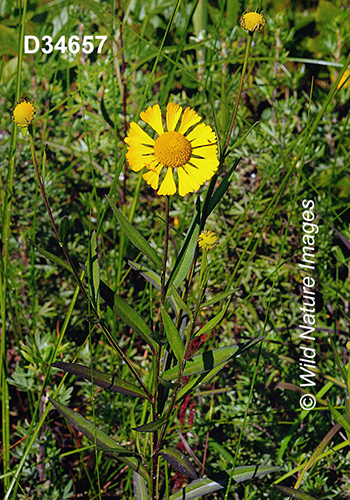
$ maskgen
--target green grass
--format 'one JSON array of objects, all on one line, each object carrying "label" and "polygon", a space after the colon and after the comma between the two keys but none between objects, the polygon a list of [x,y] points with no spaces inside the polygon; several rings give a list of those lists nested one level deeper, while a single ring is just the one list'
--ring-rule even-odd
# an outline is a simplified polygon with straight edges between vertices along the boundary
[{"label": "green grass", "polygon": [[[132,471],[114,457],[98,450],[49,405],[48,396],[78,411],[122,445],[148,456],[152,434],[131,430],[150,421],[150,402],[105,390],[50,366],[53,361],[75,361],[135,383],[129,368],[112,346],[115,342],[148,388],[154,386],[154,360],[143,339],[100,300],[104,331],[94,322],[94,299],[87,305],[72,272],[44,257],[38,247],[62,259],[66,258],[56,238],[33,170],[29,131],[25,138],[11,121],[11,110],[25,94],[36,106],[33,132],[36,158],[55,222],[67,221],[66,250],[89,295],[92,283],[79,265],[89,266],[90,239],[96,230],[100,278],[140,315],[151,330],[160,331],[160,294],[126,260],[152,267],[151,262],[127,239],[107,200],[105,194],[163,258],[166,203],[127,164],[123,142],[131,121],[138,122],[141,111],[159,102],[164,114],[167,102],[193,107],[216,132],[222,152],[239,90],[248,34],[239,25],[239,17],[249,6],[230,1],[190,3],[174,2],[126,2],[81,0],[77,2],[2,4],[0,10],[1,147],[1,256],[0,277],[1,337],[2,463],[0,497],[6,499],[99,498],[134,499]],[[190,354],[266,336],[264,341],[227,363],[214,379],[199,387],[178,405],[164,436],[164,447],[180,445],[200,477],[244,465],[262,465],[282,467],[272,474],[231,485],[204,498],[273,499],[289,498],[287,492],[278,491],[271,483],[299,489],[317,499],[349,499],[347,431],[327,407],[327,400],[344,417],[348,417],[346,394],[348,384],[349,258],[349,102],[350,86],[340,78],[348,75],[350,14],[338,1],[263,4],[266,28],[254,34],[238,111],[229,143],[230,152],[213,186],[208,182],[198,191],[202,204],[211,188],[215,191],[233,164],[237,163],[225,193],[204,226],[216,232],[220,244],[208,254],[210,272],[203,302],[194,326],[197,331],[216,316],[229,301],[223,320],[191,345]],[[306,199],[314,199],[319,231],[316,238],[316,340],[308,345],[317,350],[316,408],[309,412],[301,411],[299,362],[302,289],[301,259],[302,201]],[[102,54],[22,54],[23,34],[51,35],[55,42],[63,35],[107,35]],[[167,277],[172,270],[195,211],[197,194],[171,197]],[[190,481],[161,459],[160,479],[166,478],[165,498]],[[186,299],[188,307],[195,312],[200,288],[200,267],[202,255],[198,253]]]}]

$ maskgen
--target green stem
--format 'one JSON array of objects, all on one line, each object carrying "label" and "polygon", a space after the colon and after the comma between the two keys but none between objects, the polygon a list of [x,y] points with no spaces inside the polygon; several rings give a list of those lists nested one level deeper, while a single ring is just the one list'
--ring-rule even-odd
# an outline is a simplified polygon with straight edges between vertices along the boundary
[{"label": "green stem", "polygon": [[222,151],[222,162],[225,157],[226,152],[230,139],[234,125],[237,114],[238,108],[240,101],[243,85],[244,80],[247,66],[248,59],[252,41],[253,32],[249,32],[249,37],[246,46],[246,50],[241,77],[239,87],[237,98],[235,104],[235,106],[231,120],[230,127],[228,133],[226,137],[226,141]]},{"label": "green stem", "polygon": [[[10,250],[9,244],[11,231],[10,228],[14,177],[15,167],[15,154],[17,135],[17,126],[13,124],[10,147],[9,162],[5,186],[5,190],[1,179],[1,193],[2,211],[1,215],[2,223],[1,238],[3,247],[2,252],[2,264],[0,267],[0,303],[1,315],[0,319],[2,327],[1,329],[0,350],[0,381],[2,422],[1,427],[2,454],[4,487],[4,492],[7,493],[10,482],[10,431],[8,377],[8,364],[6,351],[8,338],[7,333],[11,322],[7,322],[7,313],[8,287],[9,277],[8,273],[10,260],[9,256]],[[27,0],[25,0],[21,3],[19,13],[20,23],[19,27],[17,72],[15,98],[15,102],[19,102],[21,83],[21,73],[23,53],[25,23],[27,8]]]},{"label": "green stem", "polygon": [[[162,307],[165,303],[166,291],[165,289],[167,257],[168,253],[169,231],[169,225],[170,219],[169,215],[170,209],[170,197],[166,195],[166,216],[164,240],[164,250],[162,271],[161,280],[161,301]],[[159,458],[158,453],[159,449],[158,445],[159,441],[158,434],[158,430],[153,432],[152,439],[152,476],[151,480],[152,488],[152,500],[157,500],[158,494],[158,480]],[[153,420],[158,419],[157,408],[158,391],[162,349],[160,345],[157,354],[157,360],[155,368],[156,372],[154,393],[153,400]],[[160,320],[160,336],[163,337],[164,326],[162,318]]]},{"label": "green stem", "polygon": [[166,271],[167,257],[168,251],[169,229],[169,220],[170,200],[169,196],[166,196],[166,215],[165,234],[164,238],[165,238],[164,252],[163,259],[163,263],[161,281],[161,302],[163,306],[165,302],[165,289]]}]

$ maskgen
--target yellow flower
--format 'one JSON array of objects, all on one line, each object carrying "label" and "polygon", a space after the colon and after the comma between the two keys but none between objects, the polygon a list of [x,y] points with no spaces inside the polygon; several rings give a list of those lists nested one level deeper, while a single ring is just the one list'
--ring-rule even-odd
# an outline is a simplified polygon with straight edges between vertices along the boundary
[{"label": "yellow flower", "polygon": [[209,230],[205,230],[200,233],[200,234],[198,238],[198,243],[199,247],[203,250],[211,250],[218,244],[219,240],[215,233]]},{"label": "yellow flower", "polygon": [[[130,123],[130,129],[125,141],[128,145],[127,159],[133,171],[137,172],[146,167],[148,171],[142,175],[147,183],[160,195],[173,195],[176,191],[176,186],[173,175],[176,168],[177,174],[179,195],[183,196],[196,190],[214,175],[219,163],[217,157],[217,138],[211,127],[202,123],[195,125],[202,119],[190,106],[185,109],[179,127],[177,127],[183,109],[175,103],[168,103],[166,117],[167,131],[164,131],[160,107],[156,104],[140,114],[141,119],[153,128],[159,136],[154,140],[135,122]],[[166,167],[165,175],[158,190],[160,172]]]},{"label": "yellow flower", "polygon": [[17,126],[22,127],[28,127],[34,119],[35,111],[34,107],[27,98],[21,98],[19,104],[15,108],[12,115],[12,120],[15,122]]},{"label": "yellow flower", "polygon": [[251,32],[255,32],[254,31],[263,29],[266,23],[266,21],[263,15],[256,12],[245,12],[240,19],[240,24],[242,28]]}]

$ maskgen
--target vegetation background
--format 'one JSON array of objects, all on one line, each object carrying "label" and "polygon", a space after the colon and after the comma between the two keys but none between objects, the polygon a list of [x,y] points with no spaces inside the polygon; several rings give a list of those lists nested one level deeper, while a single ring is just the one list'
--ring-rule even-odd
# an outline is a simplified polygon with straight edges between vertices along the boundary
[{"label": "vegetation background", "polygon": [[[141,233],[161,249],[164,203],[126,164],[123,140],[130,124],[146,106],[159,103],[164,111],[168,100],[196,109],[206,122],[215,125],[219,139],[223,143],[239,85],[247,34],[239,25],[239,17],[250,5],[235,0],[198,2],[95,0],[19,2],[0,1],[0,21],[1,267],[1,305],[2,472],[0,498],[33,499],[98,498],[133,499],[131,474],[122,464],[105,454],[96,454],[87,441],[53,410],[42,422],[47,399],[61,381],[62,374],[49,366],[55,360],[78,361],[104,371],[129,376],[118,357],[87,318],[88,313],[71,274],[43,257],[32,243],[62,257],[34,176],[28,137],[16,132],[10,118],[20,77],[20,95],[33,100],[36,111],[34,127],[37,156],[56,223],[67,215],[69,223],[68,249],[77,265],[86,263],[91,232],[97,229],[101,276],[144,316],[148,318],[151,288],[136,271],[131,271],[124,258],[138,259],[138,251],[128,244],[103,196],[108,193]],[[350,9],[347,1],[274,0],[262,4],[267,26],[254,35],[241,102],[230,144],[234,144],[255,126],[225,162],[228,168],[241,156],[227,193],[207,226],[218,234],[220,243],[210,255],[211,271],[207,301],[226,291],[235,290],[223,321],[209,334],[199,338],[193,348],[225,346],[265,335],[264,343],[226,365],[214,381],[183,402],[174,430],[185,436],[199,460],[215,472],[229,468],[238,452],[237,465],[264,464],[282,467],[275,475],[232,485],[230,492],[213,494],[209,498],[276,500],[289,497],[271,485],[274,480],[292,488],[303,469],[302,489],[316,499],[350,499],[348,437],[327,407],[327,399],[344,416],[347,382],[342,369],[348,362],[347,340],[350,278],[349,79]],[[312,345],[317,350],[316,409],[301,414],[298,329],[301,319],[300,241],[303,199],[314,199],[319,229],[316,248],[317,338]],[[140,408],[126,396],[107,393],[71,376],[67,378],[58,400],[91,417],[96,402],[95,422],[122,443],[130,446],[136,437],[130,432]],[[20,55],[20,30],[41,38],[48,33],[56,43],[60,36],[107,35],[102,54],[41,53]],[[149,362],[143,342],[108,309],[104,316],[127,356],[146,369]],[[171,223],[183,234],[190,224],[196,196],[172,198]],[[181,487],[185,478],[169,470],[171,490]],[[201,311],[203,323],[215,315],[221,308],[216,304]],[[311,468],[303,470],[312,455]]]}]

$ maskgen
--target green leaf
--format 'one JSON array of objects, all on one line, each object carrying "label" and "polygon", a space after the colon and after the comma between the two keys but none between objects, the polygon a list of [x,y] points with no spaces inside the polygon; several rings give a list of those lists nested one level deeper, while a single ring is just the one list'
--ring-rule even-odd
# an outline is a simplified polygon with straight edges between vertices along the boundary
[{"label": "green leaf", "polygon": [[[196,355],[191,359],[187,360],[185,368],[183,372],[183,376],[190,376],[199,373],[208,372],[217,366],[227,362],[239,349],[239,345],[231,345],[231,346],[219,348]],[[179,369],[178,364],[162,374],[162,378],[166,380],[171,380],[177,377]]]},{"label": "green leaf", "polygon": [[180,365],[182,363],[184,356],[184,346],[180,335],[175,325],[163,305],[161,307],[161,313],[163,321],[164,327],[165,332],[170,345]]},{"label": "green leaf", "polygon": [[[216,479],[203,478],[192,482],[187,486],[169,497],[169,500],[192,500],[208,494],[223,488],[227,486],[232,470],[212,476]],[[238,483],[251,478],[264,476],[264,475],[278,471],[281,467],[265,466],[242,466],[234,469],[233,474],[233,479]]]},{"label": "green leaf", "polygon": [[208,207],[208,216],[214,209],[226,192],[229,186],[234,172],[240,160],[240,157],[235,160],[235,161],[233,165],[230,170],[229,170],[214,193],[211,197]]},{"label": "green leaf", "polygon": [[187,457],[178,449],[173,447],[169,447],[162,450],[159,454],[163,456],[164,459],[178,471],[182,474],[193,479],[197,479],[197,475],[191,463]]},{"label": "green leaf", "polygon": [[103,431],[94,425],[95,424],[78,413],[66,406],[50,398],[48,399],[51,403],[70,423],[74,427],[91,441],[96,444],[99,449],[117,456],[118,459],[126,464],[141,475],[148,481],[149,479],[149,472],[141,462],[136,458],[136,454],[127,450],[118,444],[114,439],[110,437]]},{"label": "green leaf", "polygon": [[128,261],[129,266],[140,273],[147,281],[151,283],[156,290],[160,291],[161,289],[161,279],[160,275],[155,272],[151,270],[145,266],[129,260]]},{"label": "green leaf", "polygon": [[139,474],[135,471],[133,471],[133,486],[135,498],[135,500],[149,500],[147,484],[144,478]]},{"label": "green leaf", "polygon": [[161,377],[159,377],[159,381],[162,386],[165,387],[169,388],[174,389],[181,386],[181,384],[173,383],[165,380]]},{"label": "green leaf", "polygon": [[157,430],[161,427],[163,426],[166,421],[166,416],[163,416],[162,418],[134,428],[132,429],[138,432],[153,432]]},{"label": "green leaf", "polygon": [[[128,261],[129,266],[140,273],[147,281],[151,283],[154,288],[159,291],[161,290],[161,276],[156,273],[145,266],[129,260]],[[177,305],[172,296],[168,296],[167,298],[173,309],[176,315],[178,314],[178,309]]]},{"label": "green leaf", "polygon": [[71,266],[65,262],[65,261],[53,254],[36,245],[28,238],[28,239],[32,246],[38,250],[42,255],[52,262],[62,267],[71,272],[73,272]]},{"label": "green leaf", "polygon": [[59,244],[62,246],[64,243],[65,245],[66,236],[69,230],[68,216],[64,216],[62,219],[58,229],[59,240]]},{"label": "green leaf", "polygon": [[94,383],[96,385],[112,392],[116,392],[135,397],[138,397],[143,399],[147,398],[147,396],[143,389],[139,388],[135,385],[125,381],[114,375],[107,374],[96,369],[92,369],[93,378],[91,375],[91,369],[92,368],[75,363],[55,362],[51,366],[61,369],[66,372],[70,373]]},{"label": "green leaf", "polygon": [[294,499],[307,500],[317,500],[316,498],[306,493],[301,490],[296,490],[292,488],[287,487],[280,485],[273,484],[274,487],[280,491],[285,495],[290,497]]},{"label": "green leaf", "polygon": [[329,401],[327,401],[327,404],[329,409],[332,414],[333,417],[336,421],[338,423],[343,427],[347,434],[348,439],[350,440],[350,424],[340,412],[333,407]]},{"label": "green leaf", "polygon": [[[189,381],[178,393],[177,397],[176,404],[180,403],[182,400],[198,386],[206,384],[224,367],[227,361],[225,361],[214,368],[208,372],[203,373],[197,377]],[[258,338],[240,345],[238,350],[233,354],[232,358],[236,357],[252,347],[262,340],[264,337]]]},{"label": "green leaf", "polygon": [[[236,467],[233,471],[233,479],[238,483],[257,477],[261,477],[265,475],[279,471],[281,467],[276,466],[247,465],[243,466]],[[231,475],[232,469],[225,472],[229,475]],[[225,481],[225,485],[227,484]]]},{"label": "green leaf", "polygon": [[[228,154],[232,151],[240,146],[245,141],[247,137],[255,127],[256,126],[257,126],[259,122],[255,122],[250,128],[247,132],[240,136],[238,140],[231,146],[228,152]],[[238,162],[240,159],[239,157]]]},{"label": "green leaf", "polygon": [[[171,291],[168,292],[168,295],[173,295],[173,298],[179,309],[183,310],[188,315],[191,322],[193,322],[193,315],[191,311],[187,305],[182,299],[174,285],[171,282],[170,287]],[[167,299],[170,300],[170,296],[167,296]]]},{"label": "green leaf", "polygon": [[162,269],[162,261],[158,256],[155,250],[151,247],[147,241],[132,225],[122,214],[118,209],[114,203],[106,196],[107,199],[121,227],[130,241],[159,268]]},{"label": "green leaf", "polygon": [[153,340],[154,339],[159,346],[168,345],[169,343],[166,337],[162,337],[159,332],[155,331],[154,330],[150,336]]},{"label": "green leaf", "polygon": [[191,223],[177,257],[174,267],[165,287],[167,292],[170,283],[173,283],[175,287],[179,286],[185,278],[192,264],[193,258],[197,247],[197,243],[200,226],[200,200],[198,196],[196,204],[196,210]]},{"label": "green leaf", "polygon": [[229,301],[228,301],[225,307],[205,325],[198,331],[196,332],[195,336],[198,336],[206,333],[210,331],[221,321],[225,314],[227,310],[228,304],[229,306]]},{"label": "green leaf", "polygon": [[90,292],[93,305],[97,312],[99,313],[99,296],[100,276],[100,272],[97,251],[97,244],[96,231],[93,231],[91,236],[89,257],[88,262],[89,276],[89,280]]},{"label": "green leaf", "polygon": [[101,280],[100,283],[100,294],[107,304],[120,318],[123,321],[140,335],[152,348],[154,351],[156,344],[152,339],[151,336],[152,332],[144,321],[135,310],[116,294]]},{"label": "green leaf", "polygon": [[177,395],[176,404],[178,404],[189,394],[193,392],[195,388],[201,385],[207,384],[217,373],[221,371],[224,367],[226,363],[222,363],[217,366],[208,372],[203,373],[196,377],[192,379],[184,386],[180,390]]},{"label": "green leaf", "polygon": [[223,488],[223,486],[215,481],[208,478],[202,478],[192,482],[188,485],[169,497],[169,500],[192,500],[214,492],[219,490]]},{"label": "green leaf", "polygon": [[235,289],[230,291],[215,295],[216,296],[206,302],[202,303],[200,309],[206,308],[217,303],[226,298],[232,295],[234,292],[238,290],[238,288]]},{"label": "green leaf", "polygon": [[[234,345],[226,347],[220,347],[212,351],[208,351],[202,354],[198,354],[191,359],[187,360],[185,369],[183,373],[184,377],[198,373],[202,373],[201,377],[196,385],[203,383],[211,378],[224,367],[224,366],[230,358],[234,358],[255,346],[255,345],[266,337],[259,337],[238,346]],[[176,364],[174,367],[164,372],[162,376],[164,380],[172,380],[177,377],[179,368]],[[210,377],[204,380],[204,376],[208,376]],[[184,388],[182,388],[179,394],[184,390]],[[213,370],[217,370],[214,373]]]}]

